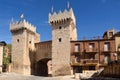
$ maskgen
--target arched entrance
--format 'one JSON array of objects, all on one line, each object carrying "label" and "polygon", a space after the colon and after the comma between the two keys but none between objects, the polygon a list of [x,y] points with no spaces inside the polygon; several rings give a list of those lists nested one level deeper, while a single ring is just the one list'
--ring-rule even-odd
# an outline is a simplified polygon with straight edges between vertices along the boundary
[{"label": "arched entrance", "polygon": [[48,61],[52,60],[50,59],[44,58],[46,59],[43,59],[39,60],[36,64],[36,76],[48,76],[48,64],[47,66]]}]

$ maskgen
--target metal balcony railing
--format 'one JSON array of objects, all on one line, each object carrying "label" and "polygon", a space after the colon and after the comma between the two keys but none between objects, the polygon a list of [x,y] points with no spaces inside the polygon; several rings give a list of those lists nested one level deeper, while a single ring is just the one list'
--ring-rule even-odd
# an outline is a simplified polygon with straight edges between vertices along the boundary
[{"label": "metal balcony railing", "polygon": [[91,59],[93,60],[89,59],[84,59],[80,60],[81,63],[85,63],[83,62],[88,63],[98,63],[98,60],[96,59]]},{"label": "metal balcony railing", "polygon": [[79,63],[83,64],[92,63],[98,63],[98,60],[96,59],[90,60],[92,59],[82,59],[78,60],[80,61],[76,60],[72,63]]},{"label": "metal balcony railing", "polygon": [[86,49],[86,53],[97,53],[98,51],[98,49],[94,48],[88,48],[90,49]]}]

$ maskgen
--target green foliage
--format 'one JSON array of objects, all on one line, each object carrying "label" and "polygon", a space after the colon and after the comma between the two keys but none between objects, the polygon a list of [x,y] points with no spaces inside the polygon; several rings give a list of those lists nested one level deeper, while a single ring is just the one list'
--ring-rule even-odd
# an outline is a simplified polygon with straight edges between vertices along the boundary
[{"label": "green foliage", "polygon": [[10,56],[6,57],[3,57],[3,65],[6,67],[10,64],[11,58]]},{"label": "green foliage", "polygon": [[[11,56],[9,54],[7,57],[5,48],[3,50],[3,64],[5,68],[11,63]],[[10,51],[11,51],[11,44],[8,44],[4,47],[6,47],[7,46]]]},{"label": "green foliage", "polygon": [[12,48],[11,44],[7,44],[6,46],[11,50],[11,46]]}]

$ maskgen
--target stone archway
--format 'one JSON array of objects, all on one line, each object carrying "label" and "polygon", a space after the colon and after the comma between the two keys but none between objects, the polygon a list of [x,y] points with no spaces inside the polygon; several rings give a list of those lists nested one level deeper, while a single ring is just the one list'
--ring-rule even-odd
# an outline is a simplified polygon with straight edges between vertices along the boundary
[{"label": "stone archway", "polygon": [[47,65],[48,61],[52,60],[50,59],[44,58],[46,59],[42,59],[40,60],[36,63],[35,74],[37,76],[49,76],[48,73],[48,63]]}]

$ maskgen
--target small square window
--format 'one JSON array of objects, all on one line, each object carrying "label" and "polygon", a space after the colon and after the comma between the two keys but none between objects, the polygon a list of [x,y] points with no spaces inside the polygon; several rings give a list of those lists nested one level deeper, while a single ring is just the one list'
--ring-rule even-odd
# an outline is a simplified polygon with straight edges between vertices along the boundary
[{"label": "small square window", "polygon": [[19,42],[19,39],[17,39],[17,42]]},{"label": "small square window", "polygon": [[62,26],[59,26],[59,29],[62,29]]},{"label": "small square window", "polygon": [[113,36],[113,32],[109,32],[109,36],[112,37]]},{"label": "small square window", "polygon": [[59,38],[59,42],[63,41],[61,40],[63,39]]}]

